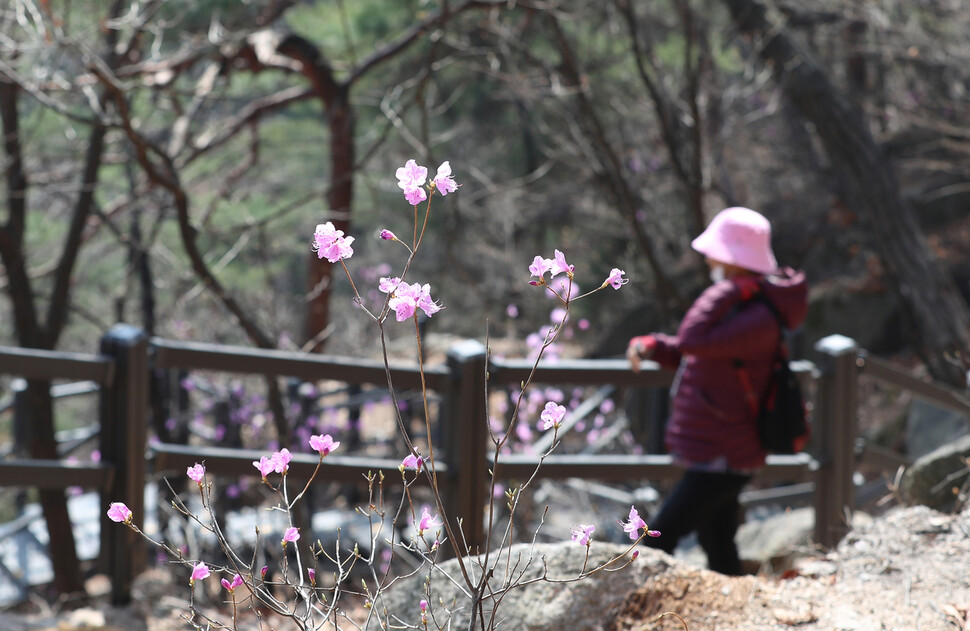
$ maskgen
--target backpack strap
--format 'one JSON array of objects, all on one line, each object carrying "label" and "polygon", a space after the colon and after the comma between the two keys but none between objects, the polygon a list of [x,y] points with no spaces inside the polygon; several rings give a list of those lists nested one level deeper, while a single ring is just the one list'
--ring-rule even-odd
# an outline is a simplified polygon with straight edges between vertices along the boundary
[{"label": "backpack strap", "polygon": [[[749,374],[742,359],[734,359],[734,366],[752,414],[752,418],[758,418],[761,404],[757,395],[754,390]],[[760,291],[745,300],[745,302],[758,301],[765,305],[773,314],[779,326],[779,339],[776,354],[776,359],[787,362],[788,352],[784,340],[784,332],[787,328],[777,307]]]},{"label": "backpack strap", "polygon": [[734,363],[737,374],[743,388],[746,400],[751,410],[752,418],[757,418],[759,414],[760,403],[751,383],[749,374],[741,359],[735,359]]}]

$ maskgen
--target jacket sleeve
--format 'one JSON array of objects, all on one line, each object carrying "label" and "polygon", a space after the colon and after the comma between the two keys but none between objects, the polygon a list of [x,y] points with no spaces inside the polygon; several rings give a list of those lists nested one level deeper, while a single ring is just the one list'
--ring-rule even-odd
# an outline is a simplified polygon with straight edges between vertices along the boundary
[{"label": "jacket sleeve", "polygon": [[673,336],[660,333],[652,333],[656,341],[656,345],[650,358],[657,362],[664,368],[671,370],[675,370],[679,365],[682,357],[677,338]]},{"label": "jacket sleeve", "polygon": [[780,332],[776,321],[767,306],[756,302],[737,308],[742,304],[741,293],[732,281],[722,281],[707,288],[692,305],[682,321],[677,333],[678,347],[681,353],[704,357],[734,358],[761,357],[771,352],[777,345]]}]

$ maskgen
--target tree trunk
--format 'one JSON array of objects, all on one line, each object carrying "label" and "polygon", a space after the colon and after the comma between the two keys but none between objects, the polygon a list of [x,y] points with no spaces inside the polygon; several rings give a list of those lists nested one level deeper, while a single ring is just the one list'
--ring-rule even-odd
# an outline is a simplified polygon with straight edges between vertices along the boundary
[{"label": "tree trunk", "polygon": [[[54,587],[61,595],[83,593],[84,587],[73,531],[68,512],[64,490],[46,489],[38,492],[49,536],[49,551],[54,577]],[[37,459],[58,460],[54,434],[53,409],[50,393],[50,381],[28,380],[27,397],[31,425],[28,443],[30,456]]]},{"label": "tree trunk", "polygon": [[[7,277],[7,289],[12,307],[14,326],[20,344],[25,347],[52,349],[51,341],[39,323],[32,284],[28,275],[23,247],[26,223],[28,181],[23,168],[23,159],[19,133],[18,85],[0,76],[0,129],[3,133],[3,145],[5,157],[5,179],[7,188],[6,219],[0,227],[0,255]],[[55,588],[62,594],[83,592],[84,588],[76,550],[74,536],[68,516],[66,497],[63,490],[42,490],[39,495],[50,539],[49,549]],[[56,460],[58,456],[56,447],[52,404],[50,396],[50,383],[46,381],[29,381],[27,397],[31,425],[27,448],[31,457]]]},{"label": "tree trunk", "polygon": [[962,387],[966,387],[966,373],[970,311],[960,295],[953,280],[931,252],[910,206],[902,196],[892,164],[877,145],[860,110],[830,82],[823,69],[778,25],[768,22],[765,7],[755,0],[725,0],[740,33],[750,38],[761,59],[771,67],[777,81],[802,118],[813,124],[833,164],[835,172],[845,174],[849,202],[866,213],[874,231],[873,245],[878,250],[915,325],[920,339],[921,352],[934,378]]},{"label": "tree trunk", "polygon": [[[326,111],[329,123],[331,164],[330,183],[327,198],[331,220],[336,229],[349,233],[351,224],[350,213],[352,207],[354,163],[353,115],[349,103],[349,86],[341,85],[335,88],[336,97],[327,100]],[[339,268],[325,259],[319,259],[315,253],[310,253],[308,263],[308,287],[312,295],[308,307],[305,333],[307,339],[316,341],[311,350],[316,351],[322,350],[325,341],[322,337],[330,322],[330,298],[334,268]]]}]

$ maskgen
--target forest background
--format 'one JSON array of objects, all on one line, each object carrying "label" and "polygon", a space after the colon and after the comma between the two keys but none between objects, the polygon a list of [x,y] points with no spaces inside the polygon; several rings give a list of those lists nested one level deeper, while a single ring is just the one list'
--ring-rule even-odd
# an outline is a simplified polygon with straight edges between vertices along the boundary
[{"label": "forest background", "polygon": [[[115,322],[129,322],[162,337],[365,356],[378,351],[377,337],[355,310],[345,277],[309,250],[314,225],[329,221],[356,238],[353,274],[365,300],[377,300],[376,282],[404,260],[375,237],[380,227],[402,232],[411,220],[392,173],[410,157],[432,169],[448,160],[462,189],[436,203],[422,257],[413,271],[447,307],[428,324],[430,334],[484,338],[487,321],[491,336],[521,341],[548,321],[552,303],[529,295],[527,267],[535,255],[562,250],[587,278],[603,279],[613,266],[626,270],[629,286],[575,306],[574,318],[593,322],[573,340],[584,355],[617,355],[631,334],[671,329],[706,282],[705,267],[688,245],[715,212],[730,204],[754,207],[771,219],[779,262],[806,270],[814,290],[804,349],[825,333],[850,334],[876,353],[912,355],[937,379],[965,387],[968,347],[970,151],[970,11],[960,0],[760,2],[752,0],[582,1],[280,0],[11,1],[0,8],[0,121],[3,131],[0,238],[5,317],[0,318],[0,344],[93,352],[100,337]],[[39,428],[32,455],[50,456],[55,419],[44,384],[30,384]]]}]

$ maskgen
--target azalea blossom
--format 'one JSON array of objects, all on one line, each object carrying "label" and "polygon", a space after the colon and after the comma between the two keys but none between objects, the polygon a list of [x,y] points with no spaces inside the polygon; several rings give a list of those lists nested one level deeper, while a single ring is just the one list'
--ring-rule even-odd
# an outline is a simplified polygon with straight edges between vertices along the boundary
[{"label": "azalea blossom", "polygon": [[566,408],[551,401],[546,403],[544,408],[540,415],[540,420],[539,427],[543,430],[547,430],[554,427],[559,429],[566,412]]},{"label": "azalea blossom", "polygon": [[444,161],[439,167],[433,180],[434,187],[444,196],[449,193],[457,191],[458,187],[453,178],[449,161]]},{"label": "azalea blossom", "polygon": [[603,287],[610,284],[615,290],[619,290],[623,285],[628,283],[630,280],[622,277],[626,272],[617,268],[613,268],[605,281],[604,280]]},{"label": "azalea blossom", "polygon": [[259,471],[263,480],[265,480],[268,474],[274,471],[275,465],[272,459],[268,458],[265,456],[261,456],[259,461],[253,461],[253,464]]},{"label": "azalea blossom", "polygon": [[566,273],[570,275],[574,272],[574,266],[567,263],[563,253],[557,249],[554,252],[554,258],[552,261],[550,270],[553,278],[560,273]]},{"label": "azalea blossom", "polygon": [[343,259],[349,259],[354,252],[351,246],[355,237],[345,237],[343,231],[337,230],[330,221],[324,224],[318,224],[315,229],[314,240],[311,246],[313,251],[318,252],[318,258],[326,258],[331,264]]},{"label": "azalea blossom", "polygon": [[203,481],[205,474],[205,469],[203,465],[196,463],[192,466],[187,468],[187,476],[192,480],[196,482],[201,485]]},{"label": "azalea blossom", "polygon": [[534,259],[532,264],[528,267],[532,277],[537,277],[541,281],[546,273],[551,270],[552,261],[537,255]]},{"label": "azalea blossom", "polygon": [[409,284],[398,279],[390,279],[382,278],[380,282],[380,289],[386,293],[392,292],[392,296],[387,305],[395,311],[396,320],[400,322],[405,321],[413,317],[419,307],[429,317],[435,314],[443,307],[431,299],[429,283],[422,285],[418,283]]},{"label": "azalea blossom", "polygon": [[194,584],[195,580],[201,580],[207,578],[210,574],[210,570],[204,562],[200,562],[194,566],[190,578],[190,585]]},{"label": "azalea blossom", "polygon": [[420,471],[423,465],[423,458],[412,453],[407,455],[402,461],[400,468],[401,470],[410,469]]},{"label": "azalea blossom", "polygon": [[333,441],[331,435],[327,434],[325,435],[314,435],[310,437],[309,444],[311,448],[319,453],[321,458],[327,456],[331,451],[335,450],[339,447],[340,443],[339,441]]},{"label": "azalea blossom", "polygon": [[314,585],[316,584],[315,575],[315,569],[313,568],[308,568],[307,573],[308,571],[308,576],[311,584]]},{"label": "azalea blossom", "polygon": [[397,240],[396,235],[391,231],[386,229],[382,229],[379,234],[380,238],[384,240]]},{"label": "azalea blossom", "polygon": [[407,200],[410,204],[415,205],[426,199],[427,195],[423,187],[427,179],[428,168],[416,164],[415,160],[411,159],[406,162],[405,166],[397,169],[396,174],[398,181],[398,186],[402,189]]},{"label": "azalea blossom", "polygon": [[225,578],[221,579],[221,583],[224,588],[231,593],[238,587],[243,584],[243,577],[239,574],[235,574],[231,582]]},{"label": "azalea blossom", "polygon": [[379,290],[384,293],[392,293],[397,287],[400,284],[401,280],[399,277],[389,278],[391,277],[381,277],[379,280]]},{"label": "azalea blossom", "polygon": [[107,515],[110,520],[115,522],[129,524],[132,518],[132,511],[128,508],[126,504],[120,502],[110,503]]},{"label": "azalea blossom", "polygon": [[284,547],[289,543],[297,541],[300,537],[299,529],[295,527],[290,527],[285,531],[281,542]]},{"label": "azalea blossom", "polygon": [[633,505],[631,506],[628,521],[622,524],[624,531],[629,534],[631,540],[634,540],[638,538],[638,533],[641,528],[646,529],[648,524],[640,517],[638,512]]},{"label": "azalea blossom", "polygon": [[421,535],[427,530],[441,525],[441,522],[439,518],[430,514],[427,506],[425,506],[422,511],[422,515],[419,522],[418,527],[419,535]]},{"label": "azalea blossom", "polygon": [[273,465],[273,472],[284,474],[288,471],[288,466],[292,458],[292,454],[285,447],[279,451],[274,452],[270,459]]},{"label": "azalea blossom", "polygon": [[591,538],[592,534],[595,530],[595,525],[576,525],[571,530],[571,540],[588,547],[591,543]]}]

